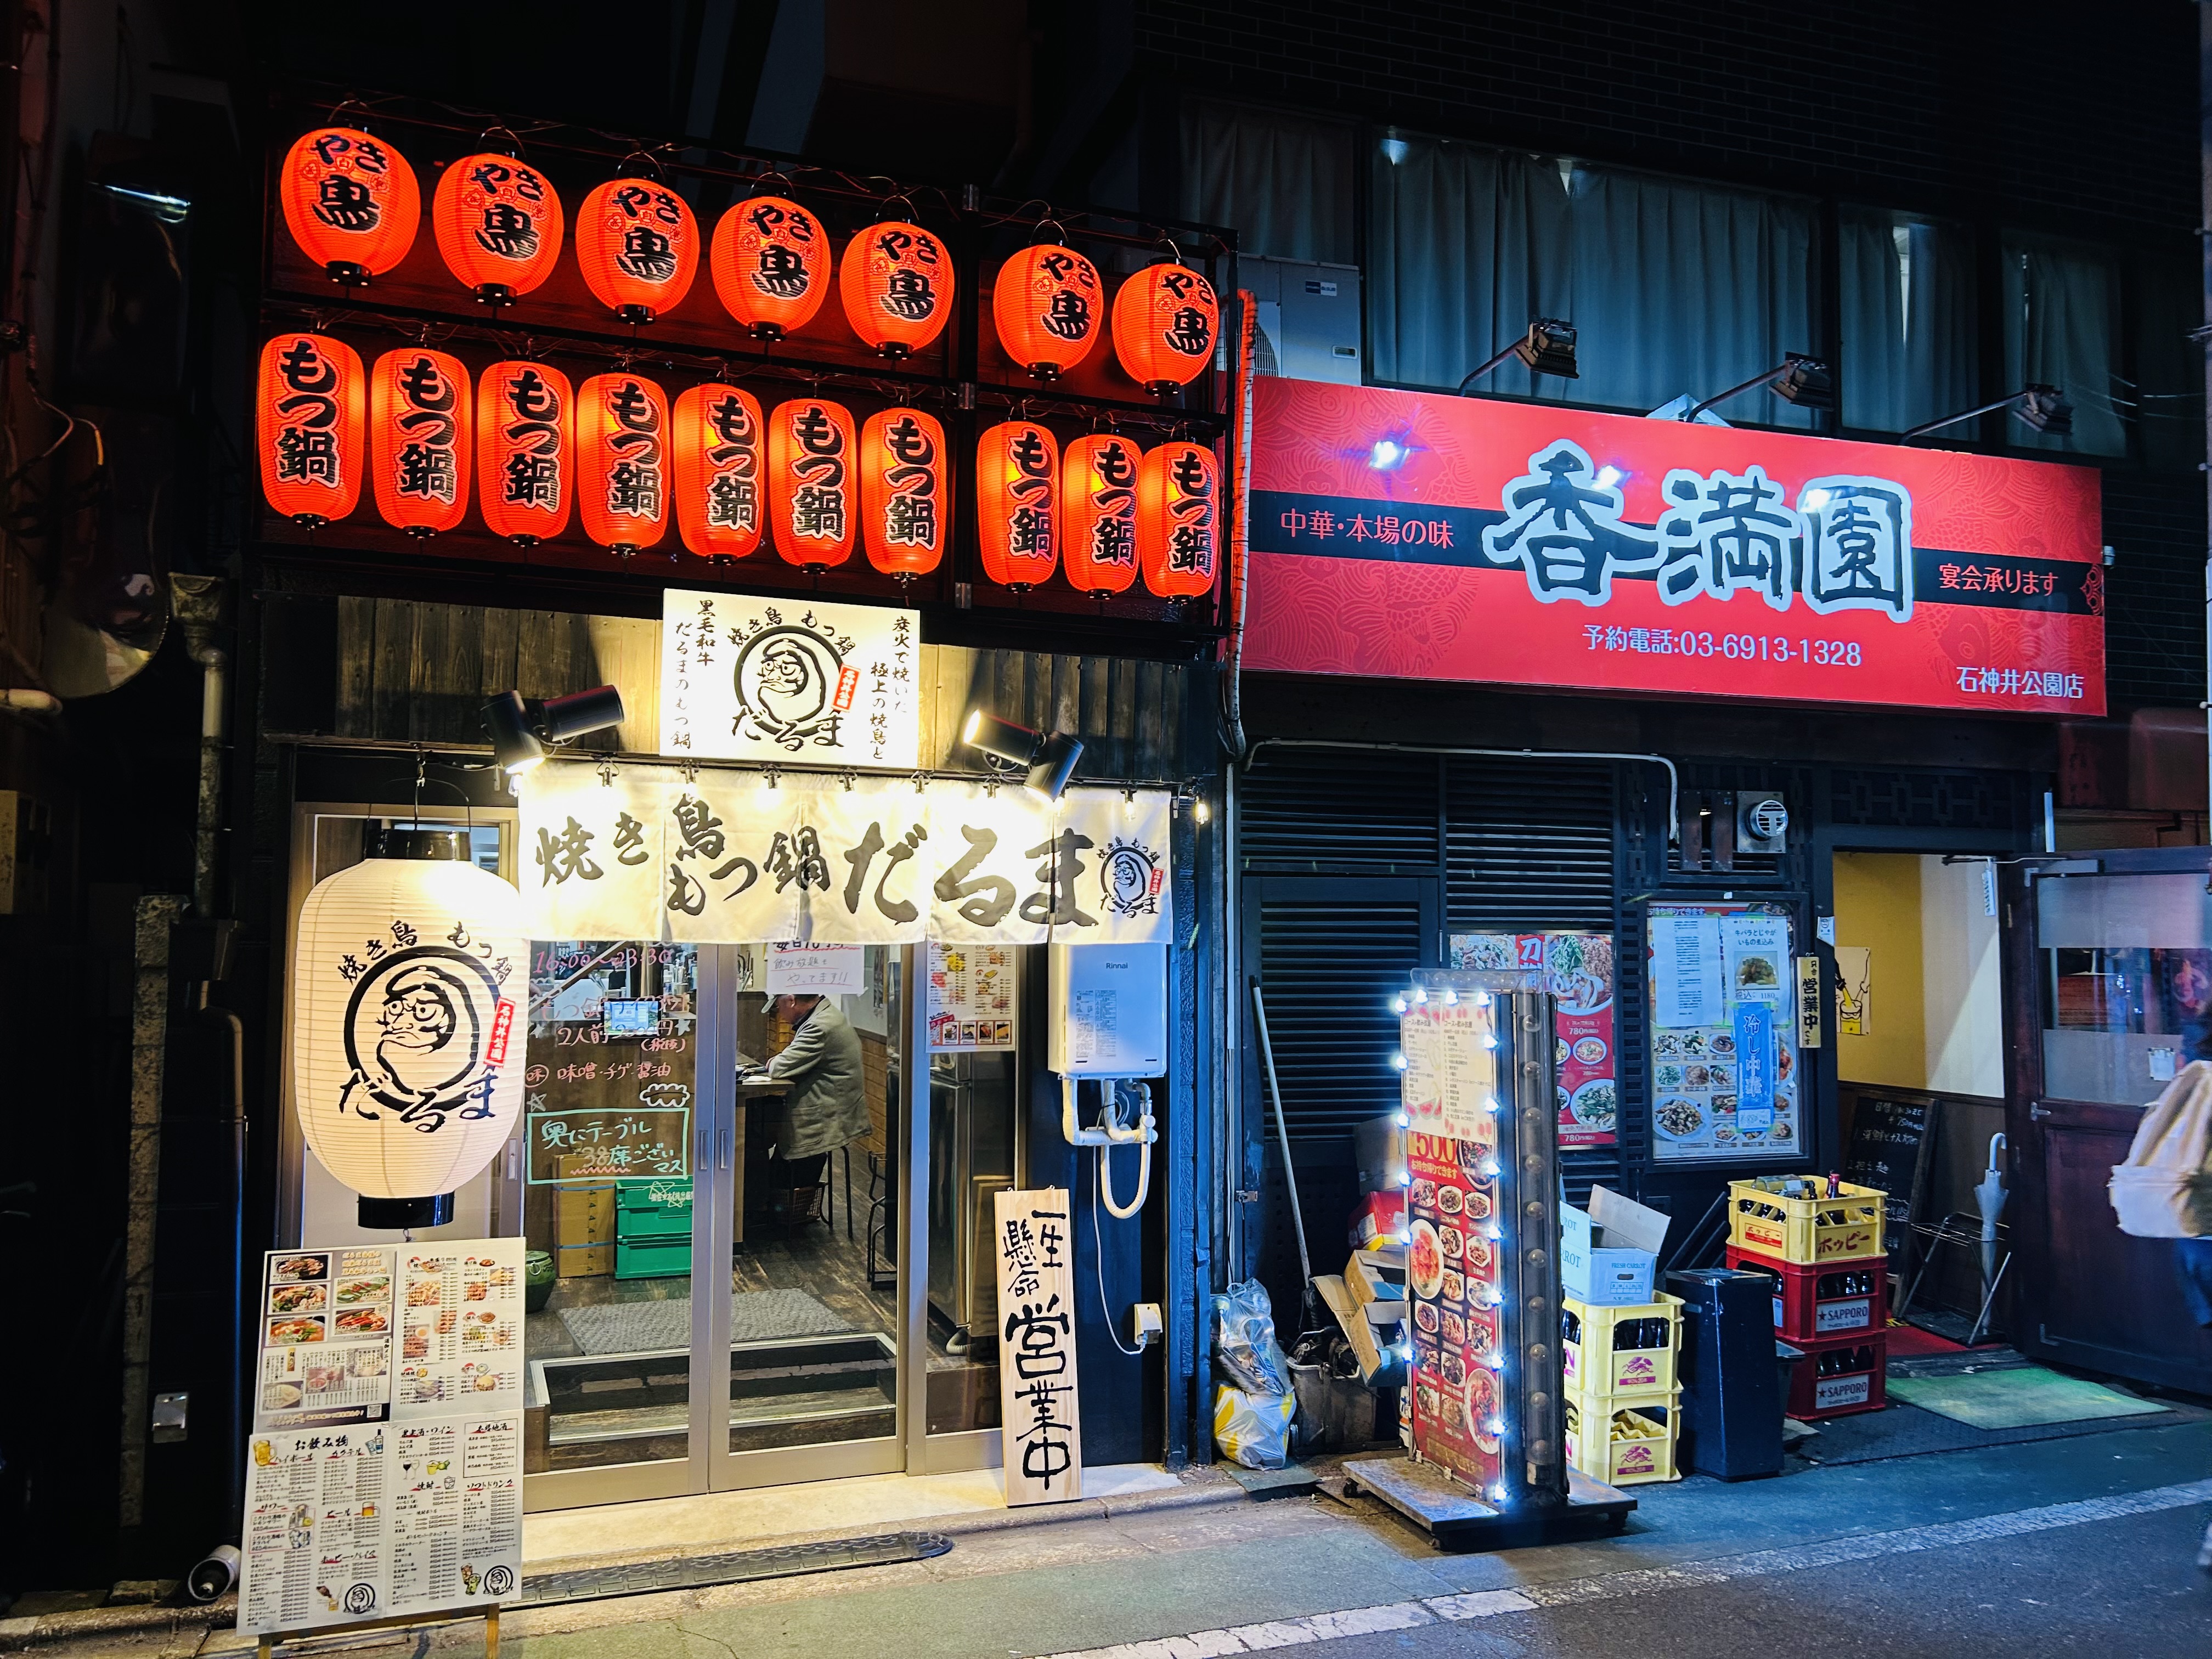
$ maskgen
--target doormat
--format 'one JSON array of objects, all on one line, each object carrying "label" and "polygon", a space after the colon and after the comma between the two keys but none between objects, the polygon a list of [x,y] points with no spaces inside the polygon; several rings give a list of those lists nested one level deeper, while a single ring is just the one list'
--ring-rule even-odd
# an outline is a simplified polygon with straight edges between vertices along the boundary
[{"label": "doormat", "polygon": [[[683,1349],[691,1343],[692,1319],[690,1298],[684,1297],[585,1305],[559,1310],[559,1317],[586,1356],[602,1357]],[[854,1328],[805,1291],[791,1289],[732,1292],[732,1339],[733,1346],[802,1337],[844,1334]]]},{"label": "doormat", "polygon": [[939,1557],[952,1549],[952,1540],[939,1533],[900,1533],[673,1559],[630,1565],[525,1575],[520,1599],[523,1605],[538,1606],[702,1588],[834,1571],[899,1564]]},{"label": "doormat", "polygon": [[1887,1382],[1890,1395],[1907,1403],[1979,1429],[1995,1431],[2088,1420],[2157,1414],[2167,1407],[2033,1364],[1946,1376],[1892,1376]]},{"label": "doormat", "polygon": [[1886,1410],[1821,1420],[1813,1425],[1818,1432],[1795,1443],[1792,1453],[1817,1466],[1851,1465],[1928,1455],[2173,1426],[2212,1419],[2212,1412],[2183,1403],[2161,1407],[2154,1414],[2045,1424],[2004,1430],[1983,1430],[1894,1400],[1897,1379],[1893,1376],[1889,1385],[1893,1401]]}]

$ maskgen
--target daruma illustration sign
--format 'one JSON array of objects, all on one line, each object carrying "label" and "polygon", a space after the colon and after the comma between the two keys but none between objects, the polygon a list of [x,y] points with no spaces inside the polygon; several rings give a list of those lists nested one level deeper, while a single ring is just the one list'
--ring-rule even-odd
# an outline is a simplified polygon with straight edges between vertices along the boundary
[{"label": "daruma illustration sign", "polygon": [[2094,715],[2105,711],[2100,475],[2095,469],[1380,389],[1266,379],[1257,381],[1250,504],[1251,584],[1245,664],[1254,669],[1817,702]]}]

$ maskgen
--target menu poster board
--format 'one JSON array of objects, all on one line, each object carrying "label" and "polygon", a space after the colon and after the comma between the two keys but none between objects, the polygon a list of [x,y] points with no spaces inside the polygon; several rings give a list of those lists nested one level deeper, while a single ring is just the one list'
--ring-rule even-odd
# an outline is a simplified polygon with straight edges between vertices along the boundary
[{"label": "menu poster board", "polygon": [[532,945],[531,1008],[525,1080],[525,1179],[531,1185],[629,1176],[683,1179],[689,1176],[690,1116],[696,1079],[696,945],[663,942],[537,940]]},{"label": "menu poster board", "polygon": [[1486,1115],[1478,1122],[1481,1138],[1464,1139],[1420,1133],[1407,1135],[1409,1238],[1407,1257],[1413,1357],[1407,1389],[1415,1455],[1484,1492],[1498,1479],[1501,1468],[1500,1384],[1491,1361],[1500,1351],[1498,1221],[1497,1181],[1481,1172],[1496,1151],[1496,1118]]},{"label": "menu poster board", "polygon": [[1015,949],[1000,944],[948,945],[933,940],[928,945],[927,1013],[930,1052],[1011,1052],[1016,1045],[1018,987]]},{"label": "menu poster board", "polygon": [[1535,934],[1474,933],[1450,936],[1449,965],[1455,969],[1543,969],[1554,1000],[1556,1076],[1559,1105],[1559,1145],[1563,1148],[1607,1146],[1616,1143],[1619,1100],[1615,1053],[1614,944],[1611,935],[1556,932]]},{"label": "menu poster board", "polygon": [[[254,1431],[250,1439],[239,1630],[271,1633],[510,1600],[520,1584],[522,1497],[522,1239],[270,1253],[263,1291],[288,1311],[264,1317]],[[309,1297],[283,1293],[315,1286],[326,1291],[322,1310],[308,1311]],[[346,1327],[346,1315],[374,1312],[385,1322],[373,1333],[364,1317]]]},{"label": "menu poster board", "polygon": [[1401,1052],[1407,1062],[1401,1071],[1401,1107],[1411,1129],[1420,1134],[1472,1137],[1488,1114],[1497,1085],[1494,1046],[1494,1006],[1488,1000],[1436,995],[1410,1005],[1401,1017]]},{"label": "menu poster board", "polygon": [[1792,1009],[1796,981],[1791,920],[1785,905],[1753,902],[1654,904],[1649,920],[1652,1025],[1654,1157],[1667,1161],[1759,1158],[1787,1155],[1802,1145],[1797,1029]]}]

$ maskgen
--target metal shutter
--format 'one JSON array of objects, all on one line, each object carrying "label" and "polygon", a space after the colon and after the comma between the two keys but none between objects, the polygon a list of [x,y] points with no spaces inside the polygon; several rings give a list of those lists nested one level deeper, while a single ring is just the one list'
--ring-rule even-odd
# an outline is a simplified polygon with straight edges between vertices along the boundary
[{"label": "metal shutter", "polygon": [[1417,899],[1379,900],[1346,894],[1343,883],[1268,881],[1257,902],[1260,954],[1255,966],[1263,990],[1286,1126],[1294,1140],[1347,1135],[1357,1123],[1400,1109],[1399,1083],[1386,1058],[1398,1048],[1397,1023],[1388,1005],[1424,960],[1422,907]]},{"label": "metal shutter", "polygon": [[1440,862],[1437,758],[1431,756],[1321,750],[1264,750],[1240,781],[1238,845],[1243,868],[1251,872],[1432,875]]}]

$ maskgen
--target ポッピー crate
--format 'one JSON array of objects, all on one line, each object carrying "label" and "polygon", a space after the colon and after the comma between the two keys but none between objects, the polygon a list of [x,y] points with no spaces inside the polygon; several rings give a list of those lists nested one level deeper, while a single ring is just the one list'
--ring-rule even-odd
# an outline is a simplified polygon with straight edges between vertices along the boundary
[{"label": "\u30dd\u30c3\u30d4\u30fc crate", "polygon": [[1844,1334],[1886,1331],[1888,1322],[1888,1272],[1886,1258],[1859,1259],[1809,1267],[1775,1260],[1754,1252],[1732,1248],[1725,1254],[1729,1268],[1762,1273],[1773,1281],[1773,1318],[1777,1335],[1793,1343]]},{"label": "\u30dd\u30c3\u30d4\u30fc crate", "polygon": [[1590,1400],[1569,1397],[1565,1402],[1565,1445],[1569,1462],[1585,1474],[1613,1486],[1680,1480],[1675,1462],[1679,1430],[1678,1392],[1635,1403],[1616,1402],[1608,1413]]},{"label": "\u30dd\u30c3\u30d4\u30fc crate", "polygon": [[1569,1395],[1601,1395],[1664,1393],[1675,1388],[1677,1358],[1680,1344],[1680,1298],[1662,1294],[1651,1304],[1591,1306],[1571,1297],[1563,1298],[1562,1368],[1564,1389]]},{"label": "\u30dd\u30c3\u30d4\u30fc crate", "polygon": [[1804,1355],[1795,1365],[1785,1415],[1801,1420],[1812,1420],[1881,1409],[1886,1405],[1887,1331],[1793,1341]]},{"label": "\u30dd\u30c3\u30d4\u30fc crate", "polygon": [[1744,1180],[1729,1183],[1730,1246],[1782,1261],[1808,1266],[1884,1255],[1883,1223],[1884,1194],[1878,1189],[1839,1182],[1838,1196],[1826,1196],[1824,1176],[1797,1177],[1814,1196],[1794,1198]]}]

